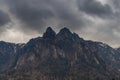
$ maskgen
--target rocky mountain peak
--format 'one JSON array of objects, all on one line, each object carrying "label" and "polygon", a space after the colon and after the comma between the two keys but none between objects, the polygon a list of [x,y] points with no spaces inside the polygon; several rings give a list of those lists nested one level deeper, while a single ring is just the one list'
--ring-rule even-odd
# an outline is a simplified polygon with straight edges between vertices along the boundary
[{"label": "rocky mountain peak", "polygon": [[64,27],[64,29],[63,27],[57,35],[57,38],[65,39],[66,38],[72,38],[73,34],[68,28]]},{"label": "rocky mountain peak", "polygon": [[54,39],[56,35],[55,31],[50,27],[49,27],[45,30],[47,31],[43,34],[43,38],[46,39]]},{"label": "rocky mountain peak", "polygon": [[60,34],[72,34],[72,32],[66,27],[65,27],[61,29],[59,33]]}]

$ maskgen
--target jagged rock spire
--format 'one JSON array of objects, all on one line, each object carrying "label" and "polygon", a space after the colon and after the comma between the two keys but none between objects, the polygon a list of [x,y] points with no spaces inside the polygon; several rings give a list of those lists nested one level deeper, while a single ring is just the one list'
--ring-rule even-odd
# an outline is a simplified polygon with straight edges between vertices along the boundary
[{"label": "jagged rock spire", "polygon": [[55,31],[50,27],[49,26],[43,36],[43,38],[48,39],[54,39],[56,35]]},{"label": "jagged rock spire", "polygon": [[72,34],[72,32],[66,27],[65,27],[61,29],[59,33],[62,34]]},{"label": "jagged rock spire", "polygon": [[61,39],[68,38],[72,38],[73,33],[67,28],[65,26],[64,29],[63,27],[57,35],[57,38],[63,38]]}]

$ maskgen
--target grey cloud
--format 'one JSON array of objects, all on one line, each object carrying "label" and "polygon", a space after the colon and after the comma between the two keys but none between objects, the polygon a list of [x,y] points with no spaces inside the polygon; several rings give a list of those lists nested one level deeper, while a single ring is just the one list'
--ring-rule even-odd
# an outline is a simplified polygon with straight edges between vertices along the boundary
[{"label": "grey cloud", "polygon": [[8,14],[7,14],[1,10],[0,11],[0,27],[1,27],[9,22],[10,22],[10,18],[9,18]]},{"label": "grey cloud", "polygon": [[[33,30],[44,31],[42,30],[46,28],[44,27],[51,26],[58,26],[58,28],[61,26],[68,26],[72,29],[76,29],[80,28],[85,25],[85,23],[86,19],[82,19],[85,18],[79,14],[76,9],[77,8],[76,4],[74,0],[7,0],[8,3],[10,7],[10,11],[20,20],[21,24],[22,24],[25,26],[20,28],[23,28],[24,31],[26,27],[26,30],[30,29]],[[52,24],[54,25],[51,25]]]},{"label": "grey cloud", "polygon": [[1,10],[0,11],[0,35],[1,37],[2,33],[6,31],[7,27],[4,25],[6,25],[11,21],[9,15]]},{"label": "grey cloud", "polygon": [[109,1],[112,5],[113,6],[117,9],[120,7],[120,0],[111,0]]},{"label": "grey cloud", "polygon": [[9,0],[10,11],[20,20],[21,24],[23,24],[22,26],[24,25],[25,26],[20,28],[23,28],[23,30],[28,29],[35,30],[39,30],[45,26],[45,21],[49,18],[53,16],[52,12],[48,9],[47,8],[42,6],[41,4],[44,4],[39,2],[43,0],[38,1],[40,0]]},{"label": "grey cloud", "polygon": [[108,18],[114,15],[114,14],[110,5],[106,4],[102,4],[100,1],[96,0],[77,0],[78,4],[80,10],[88,14],[89,15],[100,17],[104,18]]}]

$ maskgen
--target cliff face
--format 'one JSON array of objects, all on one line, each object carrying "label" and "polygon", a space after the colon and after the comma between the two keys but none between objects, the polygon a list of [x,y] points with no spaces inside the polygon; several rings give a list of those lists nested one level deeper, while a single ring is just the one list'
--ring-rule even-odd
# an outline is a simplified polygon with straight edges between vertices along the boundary
[{"label": "cliff face", "polygon": [[18,50],[22,47],[23,44],[19,44],[9,43],[2,41],[0,41],[0,72],[6,71],[7,70],[11,68],[12,67],[15,60],[16,55],[18,54]]},{"label": "cliff face", "polygon": [[[117,50],[112,48],[106,44],[99,42],[87,41],[79,37],[76,33],[72,33],[69,29],[65,28],[61,29],[59,33],[56,34],[53,30],[49,27],[43,35],[43,37],[40,37],[32,39],[27,43],[23,46],[17,46],[17,48],[13,49],[10,54],[12,53],[13,55],[15,54],[17,55],[13,57],[13,63],[11,63],[8,61],[6,62],[13,65],[7,72],[7,76],[9,76],[9,78],[14,78],[15,80],[20,79],[21,79],[28,80],[26,79],[33,80],[81,80],[79,79],[86,80],[109,80],[113,78],[119,79],[120,73],[119,74],[120,68],[120,53],[118,48]],[[8,47],[6,50],[10,52]],[[3,52],[4,54],[8,55],[7,53]]]}]

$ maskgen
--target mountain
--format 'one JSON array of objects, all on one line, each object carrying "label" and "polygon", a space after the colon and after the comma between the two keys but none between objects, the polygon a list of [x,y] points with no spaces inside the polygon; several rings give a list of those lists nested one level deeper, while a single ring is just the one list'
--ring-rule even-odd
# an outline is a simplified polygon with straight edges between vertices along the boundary
[{"label": "mountain", "polygon": [[48,27],[45,33],[44,33],[42,37],[39,37],[31,39],[28,43],[24,44],[16,44],[4,42],[0,42],[0,64],[1,80],[28,80],[119,80],[120,78],[120,49],[115,49],[104,43],[100,42],[96,42],[88,40],[84,40],[84,39],[79,37],[76,33],[71,32],[68,28],[65,28],[61,29],[59,33],[57,33],[50,27]]},{"label": "mountain", "polygon": [[0,41],[0,72],[4,71],[12,67],[15,60],[14,60],[16,56],[18,51],[22,46],[24,44],[18,44],[3,42],[5,41]]}]

